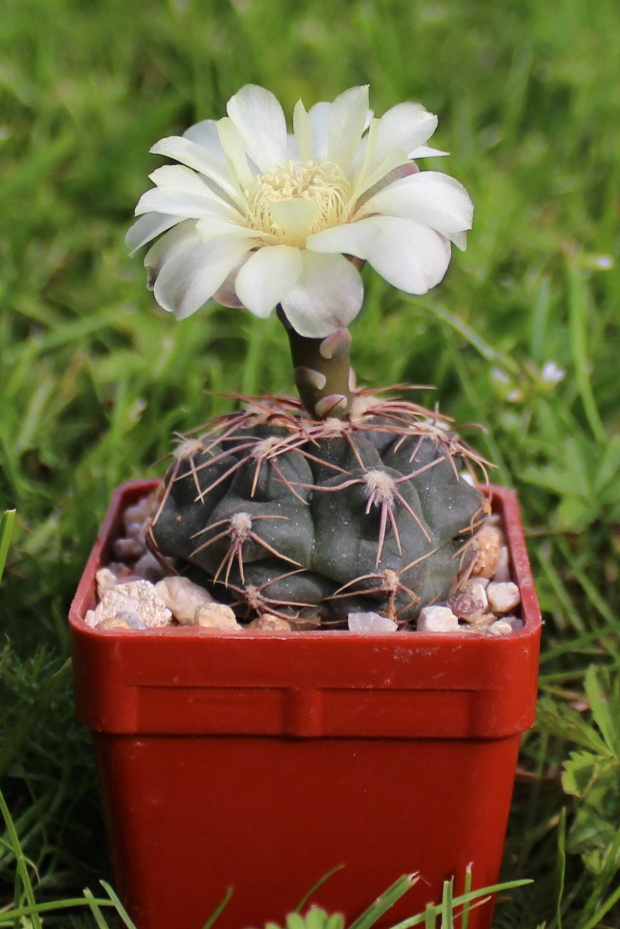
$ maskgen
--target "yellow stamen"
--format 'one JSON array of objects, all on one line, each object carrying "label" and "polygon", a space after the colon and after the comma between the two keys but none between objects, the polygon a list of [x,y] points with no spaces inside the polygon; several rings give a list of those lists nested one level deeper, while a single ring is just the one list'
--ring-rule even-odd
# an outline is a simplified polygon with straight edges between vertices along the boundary
[{"label": "yellow stamen", "polygon": [[249,221],[254,228],[277,238],[281,244],[300,244],[290,241],[290,235],[274,221],[270,207],[275,202],[301,198],[310,201],[317,209],[316,219],[307,234],[311,234],[343,223],[345,210],[351,195],[351,185],[339,166],[329,162],[291,161],[256,177],[244,192]]}]

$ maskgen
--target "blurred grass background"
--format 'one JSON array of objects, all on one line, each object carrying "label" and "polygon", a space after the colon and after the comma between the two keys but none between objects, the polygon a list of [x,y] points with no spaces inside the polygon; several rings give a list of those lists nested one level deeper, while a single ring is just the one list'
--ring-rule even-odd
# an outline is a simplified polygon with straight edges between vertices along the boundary
[{"label": "blurred grass background", "polygon": [[[154,142],[201,119],[223,116],[226,100],[246,81],[273,89],[289,114],[300,95],[307,106],[367,81],[377,115],[400,100],[417,99],[441,118],[433,142],[452,156],[424,166],[447,171],[465,184],[477,207],[468,252],[456,254],[445,283],[432,295],[416,299],[397,293],[366,268],[366,305],[352,328],[358,381],[372,386],[404,381],[438,387],[415,396],[463,422],[480,423],[485,431],[466,434],[498,466],[497,481],[518,487],[546,627],[541,684],[545,702],[540,727],[526,738],[506,857],[506,875],[537,880],[497,911],[498,928],[620,926],[616,892],[620,853],[620,731],[612,732],[600,761],[577,786],[562,775],[578,725],[598,729],[583,682],[589,664],[605,668],[604,700],[614,701],[620,667],[618,564],[620,549],[619,313],[620,283],[617,268],[620,167],[620,59],[617,54],[620,8],[614,0],[559,0],[553,7],[533,0],[306,0],[157,0],[133,4],[118,0],[3,0],[0,21],[0,509],[17,508],[16,528],[1,592],[0,715],[0,778],[42,901],[69,894],[108,873],[87,737],[72,719],[66,611],[113,486],[127,479],[160,473],[172,431],[190,429],[231,403],[205,391],[291,391],[286,343],[277,321],[261,322],[247,313],[210,306],[181,324],[156,308],[139,259],[129,259],[122,239],[149,174],[161,161],[147,152]],[[6,835],[0,846],[0,905],[23,895]],[[68,916],[55,925],[92,925],[85,917]]]}]

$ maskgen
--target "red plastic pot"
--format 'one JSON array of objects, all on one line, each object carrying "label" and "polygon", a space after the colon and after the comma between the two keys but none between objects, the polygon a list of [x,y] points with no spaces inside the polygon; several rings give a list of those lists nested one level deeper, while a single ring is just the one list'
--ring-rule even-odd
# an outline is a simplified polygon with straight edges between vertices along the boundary
[{"label": "red plastic pot", "polygon": [[[234,897],[218,921],[219,929],[259,928],[267,919],[283,920],[316,881],[336,866],[345,865],[315,895],[312,901],[353,919],[400,874],[419,871],[422,878],[383,922],[393,923],[440,899],[442,882],[454,874],[459,892],[467,864],[473,863],[474,888],[489,885],[498,879],[521,733],[533,724],[541,621],[514,493],[493,487],[493,506],[504,518],[515,580],[521,589],[524,629],[509,636],[398,634],[364,636],[345,632],[223,634],[179,627],[143,632],[96,631],[86,626],[82,616],[95,604],[95,573],[106,561],[124,509],[154,488],[153,481],[131,483],[117,490],[83,576],[70,613],[77,713],[92,734],[117,888],[139,929],[200,929],[231,885]],[[490,927],[493,902],[471,913],[470,929]]]}]

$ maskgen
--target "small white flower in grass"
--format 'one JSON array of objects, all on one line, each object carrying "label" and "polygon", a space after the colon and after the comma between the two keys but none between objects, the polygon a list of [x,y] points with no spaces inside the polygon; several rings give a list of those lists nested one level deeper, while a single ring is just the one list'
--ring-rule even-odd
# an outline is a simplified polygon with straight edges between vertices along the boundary
[{"label": "small white flower in grass", "polygon": [[144,258],[157,302],[180,319],[190,315],[211,298],[227,306],[244,306],[259,317],[267,317],[279,303],[294,329],[303,336],[323,338],[352,322],[362,306],[363,288],[360,274],[350,257],[365,260],[390,283],[408,293],[423,294],[442,280],[449,263],[452,243],[464,250],[473,215],[471,200],[462,185],[443,173],[419,170],[413,159],[446,154],[425,145],[437,126],[437,118],[417,103],[399,103],[376,120],[368,107],[368,86],[350,88],[330,103],[318,103],[307,112],[300,100],[294,108],[292,136],[288,134],[283,110],[272,92],[248,84],[228,101],[226,118],[198,123],[181,136],[163,139],[150,150],[179,162],[155,170],[150,176],[156,186],[142,196],[135,211],[139,218],[128,233],[127,243],[134,251],[161,235]]},{"label": "small white flower in grass", "polygon": [[555,385],[565,378],[565,371],[561,368],[553,361],[549,361],[544,366],[541,372],[541,380],[546,384]]}]

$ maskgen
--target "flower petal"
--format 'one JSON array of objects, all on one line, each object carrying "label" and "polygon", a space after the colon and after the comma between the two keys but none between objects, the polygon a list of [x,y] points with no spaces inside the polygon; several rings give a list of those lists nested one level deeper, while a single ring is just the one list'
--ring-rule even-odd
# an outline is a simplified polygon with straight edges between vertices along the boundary
[{"label": "flower petal", "polygon": [[183,134],[183,138],[185,138],[196,143],[207,151],[211,157],[220,162],[222,167],[225,168],[225,156],[220,143],[217,127],[217,120],[209,119],[200,122],[187,129]]},{"label": "flower petal", "polygon": [[235,284],[235,291],[242,304],[255,315],[261,318],[267,318],[283,297],[296,283],[302,273],[303,263],[299,249],[283,245],[273,247],[265,247],[252,254],[239,272]]},{"label": "flower petal", "polygon": [[467,247],[467,236],[465,232],[458,232],[446,233],[446,237],[458,248],[462,251],[466,251]]},{"label": "flower petal", "polygon": [[332,253],[346,255],[353,255],[360,258],[366,258],[368,250],[378,231],[370,219],[359,222],[345,224],[320,231],[308,237],[306,244],[307,249],[319,253]]},{"label": "flower petal", "polygon": [[196,239],[195,222],[191,220],[179,221],[179,224],[164,235],[148,250],[144,258],[144,265],[149,271],[148,287],[153,290],[153,285],[164,264],[178,248],[192,244]]},{"label": "flower petal", "polygon": [[329,112],[328,121],[328,143],[327,160],[335,162],[346,172],[360,143],[361,138],[367,123],[369,96],[369,89],[368,85],[351,88],[339,95],[334,101]]},{"label": "flower petal", "polygon": [[229,117],[224,117],[217,122],[218,134],[222,148],[231,165],[241,187],[246,189],[254,178],[250,169],[242,138],[237,128]]},{"label": "flower petal", "polygon": [[304,161],[311,160],[313,156],[313,131],[311,121],[302,101],[299,99],[295,106],[293,116],[293,125],[295,137],[297,142],[298,154],[299,160]]},{"label": "flower petal", "polygon": [[419,103],[405,102],[396,105],[390,109],[380,118],[378,126],[373,157],[370,170],[375,170],[392,151],[397,150],[407,154],[426,142],[434,132],[437,126],[438,120],[434,114],[430,113]]},{"label": "flower petal", "polygon": [[238,199],[238,189],[232,181],[225,161],[224,162],[202,146],[188,138],[177,136],[171,136],[159,141],[150,149],[151,153],[157,154],[171,158],[205,175],[217,184],[232,199]]},{"label": "flower petal", "polygon": [[180,165],[165,165],[155,170],[149,174],[149,178],[157,187],[173,189],[181,192],[195,194],[201,196],[211,196],[212,192],[198,173],[188,168]]},{"label": "flower petal", "polygon": [[357,198],[355,209],[357,214],[362,212],[360,208],[372,197],[386,186],[418,172],[420,168],[413,162],[409,161],[405,161],[390,169],[383,173],[390,161],[386,160],[379,171],[370,176],[370,181],[376,176],[382,175],[378,181],[368,187],[369,179],[360,186],[362,191]]},{"label": "flower petal", "polygon": [[313,338],[324,338],[340,328],[347,327],[360,311],[363,298],[363,287],[360,275],[352,263],[341,255],[330,255],[303,251],[303,270],[297,282],[281,301],[284,312],[294,329],[302,336]]},{"label": "flower petal", "polygon": [[299,151],[298,147],[297,140],[294,134],[289,133],[287,136],[287,161],[300,161]]},{"label": "flower petal", "polygon": [[318,162],[326,161],[328,157],[328,131],[329,115],[331,110],[332,104],[327,102],[319,102],[311,107],[307,114],[312,128],[313,142],[313,159]]},{"label": "flower petal", "polygon": [[473,205],[465,188],[452,177],[438,172],[426,171],[416,173],[385,187],[366,201],[360,211],[361,214],[383,214],[411,219],[429,226],[443,233],[461,232],[471,228],[473,216]]},{"label": "flower petal", "polygon": [[236,278],[242,266],[248,259],[248,255],[253,253],[246,253],[233,269],[229,273],[223,282],[213,295],[213,300],[224,306],[232,308],[243,308],[243,304],[236,295],[235,288]]},{"label": "flower petal", "polygon": [[206,302],[222,284],[229,273],[251,247],[251,240],[228,237],[205,243],[196,236],[192,241],[174,249],[172,253],[164,262],[155,281],[154,290],[155,298],[162,308],[175,314],[178,319],[183,319],[192,314]]},{"label": "flower petal", "polygon": [[264,234],[250,228],[217,216],[210,215],[201,217],[196,224],[196,230],[202,240],[207,241],[220,236],[234,236],[246,238],[265,238]]},{"label": "flower petal", "polygon": [[444,157],[449,155],[450,153],[445,151],[433,148],[425,145],[421,145],[411,152],[409,153],[408,157],[412,159],[431,157]]},{"label": "flower petal", "polygon": [[232,211],[227,205],[215,199],[210,199],[210,194],[203,196],[181,192],[170,188],[154,188],[145,192],[139,200],[135,210],[136,215],[152,212],[161,213],[187,218],[197,218],[203,215],[212,214],[229,216]]},{"label": "flower petal", "polygon": [[356,191],[363,183],[368,174],[375,147],[375,142],[379,121],[376,119],[371,119],[368,132],[363,138],[358,146],[351,163],[349,170],[349,178],[354,184],[354,191]]},{"label": "flower petal", "polygon": [[442,280],[448,267],[451,253],[450,244],[446,238],[428,227],[412,220],[387,216],[377,216],[368,221],[376,226],[380,234],[372,241],[367,253],[367,259],[374,269],[392,285],[408,293],[415,294],[423,294]]},{"label": "flower petal", "polygon": [[161,234],[182,221],[182,217],[174,216],[169,214],[153,213],[147,213],[139,218],[130,228],[127,233],[125,239],[126,244],[130,249],[131,256],[143,246]]},{"label": "flower petal", "polygon": [[371,171],[360,172],[359,176],[356,181],[353,196],[358,202],[366,199],[371,191],[382,189],[393,175],[400,170],[408,171],[417,170],[417,166],[413,166],[403,151],[395,149],[381,162],[379,166]]},{"label": "flower petal", "polygon": [[302,244],[316,220],[318,213],[318,206],[314,201],[301,197],[297,197],[286,200],[273,201],[269,207],[271,216],[276,225],[292,240],[300,240],[299,244]]},{"label": "flower petal", "polygon": [[246,152],[263,173],[271,167],[284,163],[286,159],[286,120],[281,106],[274,94],[263,88],[249,83],[228,101],[227,112],[242,136]]}]

